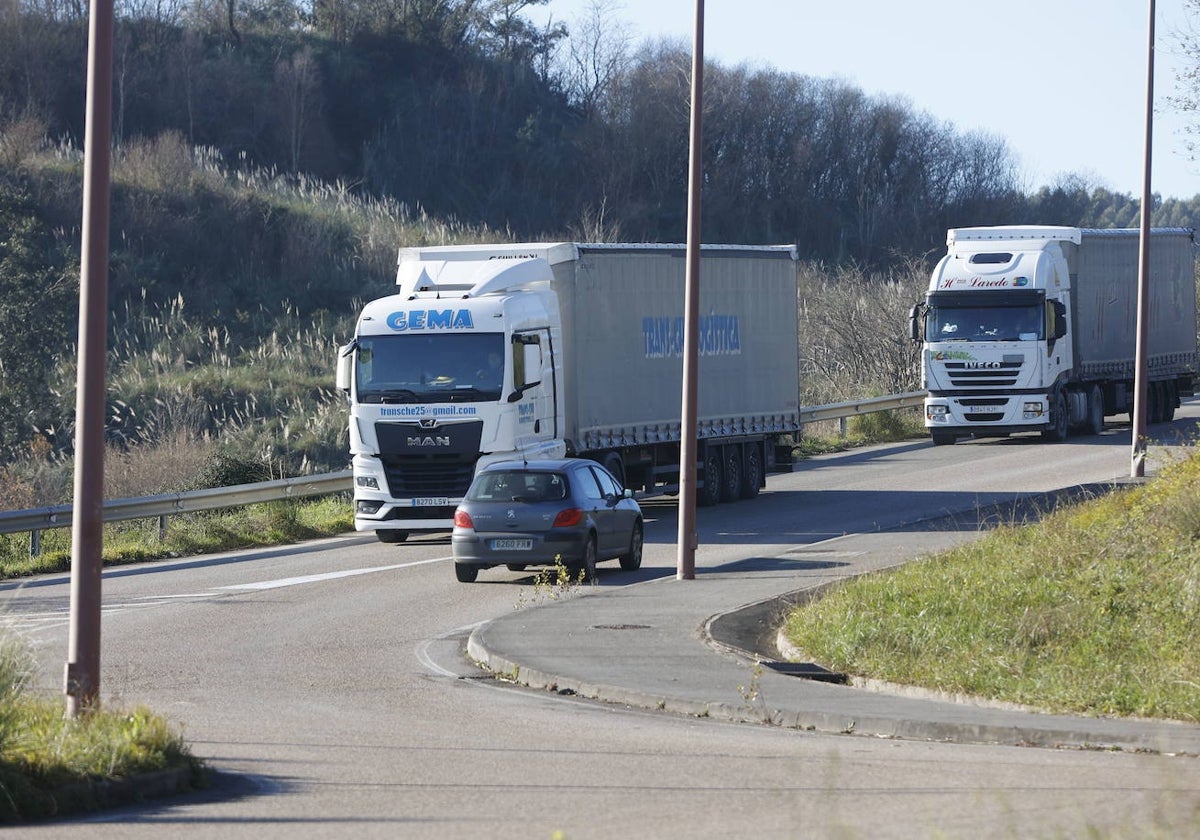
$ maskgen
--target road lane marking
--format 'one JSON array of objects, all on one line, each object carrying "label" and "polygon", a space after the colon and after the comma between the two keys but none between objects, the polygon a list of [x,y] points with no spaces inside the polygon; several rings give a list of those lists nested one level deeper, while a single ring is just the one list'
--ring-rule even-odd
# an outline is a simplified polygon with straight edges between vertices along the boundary
[{"label": "road lane marking", "polygon": [[348,570],[258,582],[254,583],[240,584],[218,587],[222,590],[257,591],[273,589],[325,581],[379,572],[406,568],[433,563],[442,562],[452,559],[450,556],[432,559],[392,565]]}]

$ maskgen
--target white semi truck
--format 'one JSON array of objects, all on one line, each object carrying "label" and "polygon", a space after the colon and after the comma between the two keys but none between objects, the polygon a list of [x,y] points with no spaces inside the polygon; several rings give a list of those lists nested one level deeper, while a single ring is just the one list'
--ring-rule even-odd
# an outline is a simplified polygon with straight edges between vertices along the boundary
[{"label": "white semi truck", "polygon": [[[1101,432],[1105,416],[1133,411],[1140,238],[1138,229],[1099,230],[1043,226],[957,228],[948,232],[948,252],[935,267],[925,300],[910,312],[911,339],[923,343],[922,364],[925,422],[935,444],[951,444],[963,436],[1003,436],[1014,432],[1039,431],[1047,441],[1062,441],[1074,427],[1092,435]],[[1153,229],[1149,244],[1148,421],[1154,423],[1172,420],[1180,395],[1192,395],[1196,364],[1196,304],[1193,231],[1187,229]]]},{"label": "white semi truck", "polygon": [[[501,459],[576,456],[600,461],[628,487],[649,493],[670,492],[679,482],[686,248],[680,245],[559,243],[401,248],[399,255],[396,294],[367,303],[359,318],[353,341],[340,350],[337,384],[348,396],[356,530],[374,530],[382,542],[400,542],[413,532],[451,530],[454,511],[479,467]],[[800,429],[796,250],[791,246],[713,246],[701,248],[698,396],[698,505],[756,496],[776,461],[776,439]]]}]

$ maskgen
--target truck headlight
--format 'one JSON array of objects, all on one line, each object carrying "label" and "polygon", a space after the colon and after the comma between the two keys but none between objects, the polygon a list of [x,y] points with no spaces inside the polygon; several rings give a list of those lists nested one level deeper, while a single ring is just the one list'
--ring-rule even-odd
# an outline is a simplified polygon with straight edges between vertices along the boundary
[{"label": "truck headlight", "polygon": [[1023,407],[1024,419],[1030,419],[1041,418],[1044,414],[1045,410],[1044,403],[1040,402],[1026,402]]},{"label": "truck headlight", "polygon": [[927,407],[927,418],[931,421],[938,421],[945,420],[949,412],[947,405],[931,405]]},{"label": "truck headlight", "polygon": [[379,490],[379,485],[375,476],[360,476],[355,478],[356,486],[374,490]]}]

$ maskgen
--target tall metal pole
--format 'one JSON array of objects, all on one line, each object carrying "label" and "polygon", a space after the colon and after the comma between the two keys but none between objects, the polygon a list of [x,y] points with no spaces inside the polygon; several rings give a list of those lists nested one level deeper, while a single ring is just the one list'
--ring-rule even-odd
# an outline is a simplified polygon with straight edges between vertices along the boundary
[{"label": "tall metal pole", "polygon": [[1144,173],[1141,203],[1140,246],[1135,359],[1136,357],[1131,460],[1131,477],[1137,478],[1145,476],[1146,436],[1147,432],[1148,350],[1149,317],[1148,304],[1152,204],[1151,183],[1155,33],[1155,0],[1149,0],[1144,156]]},{"label": "tall metal pole", "polygon": [[68,716],[72,718],[97,706],[100,686],[100,641],[105,394],[112,73],[113,0],[91,0],[89,39],[81,255],[81,282],[78,329],[78,354],[69,649],[64,681]]},{"label": "tall metal pole", "polygon": [[698,543],[695,524],[696,514],[698,399],[698,348],[700,253],[700,213],[702,178],[702,114],[704,1],[696,0],[694,45],[692,73],[687,236],[687,262],[685,280],[685,309],[682,408],[677,580],[690,580],[695,578],[695,554]]}]

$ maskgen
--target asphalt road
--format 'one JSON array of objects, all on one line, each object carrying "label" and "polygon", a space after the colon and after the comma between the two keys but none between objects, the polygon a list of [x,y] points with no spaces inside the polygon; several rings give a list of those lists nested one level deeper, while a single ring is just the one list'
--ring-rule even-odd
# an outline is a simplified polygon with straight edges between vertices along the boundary
[{"label": "asphalt road", "polygon": [[[1094,831],[1099,837],[1196,836],[1200,831],[1200,758],[891,741],[729,724],[619,708],[515,688],[482,674],[461,655],[470,628],[516,609],[531,609],[556,594],[527,575],[489,569],[472,586],[455,582],[446,537],[424,537],[396,547],[353,535],[306,545],[120,568],[105,574],[101,689],[107,706],[148,705],[181,725],[194,750],[218,772],[213,789],[175,799],[21,829],[23,838],[158,838],[166,831],[191,838],[452,837],[524,838],[697,837],[1071,837]],[[1029,436],[935,448],[925,442],[879,447],[804,462],[793,474],[773,476],[760,499],[700,511],[698,568],[717,566],[851,533],[876,531],[951,512],[972,528],[976,508],[1070,485],[1106,482],[1129,475],[1129,427],[1112,425],[1103,435],[1044,446]],[[42,685],[58,693],[67,649],[68,577],[53,576],[0,586],[6,621],[31,639],[43,664]],[[621,586],[675,573],[676,509],[671,502],[649,502],[645,566],[637,573],[602,564],[599,586]],[[1189,439],[1200,412],[1189,405],[1163,437]]]}]

